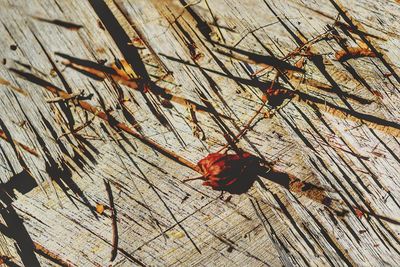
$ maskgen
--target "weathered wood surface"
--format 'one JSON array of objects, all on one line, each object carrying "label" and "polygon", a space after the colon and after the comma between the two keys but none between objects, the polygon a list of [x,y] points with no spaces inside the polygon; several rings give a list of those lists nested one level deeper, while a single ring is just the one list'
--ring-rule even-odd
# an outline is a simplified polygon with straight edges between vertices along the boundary
[{"label": "weathered wood surface", "polygon": [[[193,266],[397,266],[400,261],[399,219],[400,145],[400,82],[399,76],[400,44],[400,3],[392,0],[333,0],[313,1],[291,0],[185,1],[157,0],[74,1],[70,0],[0,0],[0,58],[2,62],[0,69],[0,148],[1,196],[0,253],[9,266],[53,266],[58,264],[68,266]],[[337,39],[323,40],[310,46],[309,54],[287,60],[292,64],[305,57],[304,74],[293,74],[281,85],[311,97],[306,101],[297,97],[287,101],[270,117],[266,106],[258,116],[256,125],[238,142],[240,147],[275,164],[275,168],[325,188],[329,196],[340,201],[340,208],[351,211],[346,214],[338,214],[302,193],[294,193],[266,179],[260,179],[247,194],[229,196],[202,186],[199,181],[183,183],[184,179],[195,177],[195,172],[148,147],[130,135],[117,131],[104,121],[78,107],[74,99],[62,101],[45,89],[44,80],[76,97],[91,96],[86,101],[129,125],[138,132],[193,163],[225,146],[224,132],[211,113],[196,111],[172,102],[172,108],[152,92],[134,91],[118,76],[107,76],[99,79],[66,65],[68,56],[106,65],[125,59],[142,78],[146,74],[140,63],[141,57],[151,79],[174,94],[204,105],[212,105],[220,115],[219,119],[236,135],[262,105],[262,90],[266,90],[277,72],[271,69],[256,82],[250,75],[262,67],[233,59],[216,50],[230,51],[214,42],[256,53],[282,58],[327,30],[327,24],[335,28],[339,37],[346,38],[348,47],[359,47],[380,53],[374,57],[355,58],[342,63],[335,59],[335,52],[342,50]],[[112,214],[108,208],[101,215],[95,208],[110,205],[104,181],[110,182],[115,207],[118,232],[117,258],[110,262],[113,245]]]}]

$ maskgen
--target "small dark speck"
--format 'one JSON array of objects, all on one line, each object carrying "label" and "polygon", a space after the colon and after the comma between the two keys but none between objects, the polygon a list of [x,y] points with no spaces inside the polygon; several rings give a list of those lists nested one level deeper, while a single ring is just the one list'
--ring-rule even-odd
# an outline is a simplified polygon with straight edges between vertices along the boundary
[{"label": "small dark speck", "polygon": [[230,254],[232,252],[234,248],[231,246],[230,245],[227,249],[227,250]]},{"label": "small dark speck", "polygon": [[182,203],[188,199],[190,195],[188,194],[182,199],[181,203]]},{"label": "small dark speck", "polygon": [[105,30],[105,28],[103,24],[99,19],[98,21],[98,27],[99,25],[100,29]]},{"label": "small dark speck", "polygon": [[10,44],[10,49],[14,51],[17,49],[17,45],[13,45],[15,44],[11,45]]},{"label": "small dark speck", "polygon": [[6,58],[3,58],[2,63],[4,65],[6,65],[7,61]]},{"label": "small dark speck", "polygon": [[100,59],[98,62],[99,64],[104,65],[107,61],[107,59]]},{"label": "small dark speck", "polygon": [[232,197],[231,195],[227,197],[224,201],[227,202],[231,202],[229,201],[233,198]]}]

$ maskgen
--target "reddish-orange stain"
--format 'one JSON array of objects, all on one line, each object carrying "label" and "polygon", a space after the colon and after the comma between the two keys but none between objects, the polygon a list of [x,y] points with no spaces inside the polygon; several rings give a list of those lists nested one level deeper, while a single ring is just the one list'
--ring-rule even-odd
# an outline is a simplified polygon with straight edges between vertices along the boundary
[{"label": "reddish-orange stain", "polygon": [[226,191],[233,194],[240,194],[246,192],[252,185],[256,179],[260,169],[260,160],[255,156],[246,152],[241,152],[237,154],[230,154],[212,153],[198,162],[199,167],[203,176],[202,179],[204,180],[203,185],[212,187],[213,190]]}]

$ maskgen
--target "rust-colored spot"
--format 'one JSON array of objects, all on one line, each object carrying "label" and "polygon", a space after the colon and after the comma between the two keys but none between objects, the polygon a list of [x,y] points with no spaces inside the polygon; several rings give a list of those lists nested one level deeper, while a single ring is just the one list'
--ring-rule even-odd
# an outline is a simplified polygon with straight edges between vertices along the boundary
[{"label": "rust-colored spot", "polygon": [[96,204],[96,209],[97,213],[102,214],[103,214],[104,210],[105,210],[105,206],[102,204]]},{"label": "rust-colored spot", "polygon": [[260,169],[260,160],[255,156],[246,152],[239,152],[241,153],[230,154],[212,153],[198,162],[199,169],[202,175],[201,179],[204,179],[203,185],[212,187],[213,190],[224,191],[234,194],[240,194],[246,192],[252,185],[256,179]]},{"label": "rust-colored spot", "polygon": [[363,57],[376,57],[376,54],[370,50],[366,48],[356,47],[349,47],[344,50],[339,50],[341,51],[336,52],[335,57],[337,60],[342,62],[351,59]]},{"label": "rust-colored spot", "polygon": [[364,213],[364,212],[356,208],[354,209],[355,211],[356,216],[360,219],[363,217]]},{"label": "rust-colored spot", "polygon": [[381,93],[377,90],[373,90],[372,93],[376,96],[382,99],[383,99],[383,97],[382,93]]},{"label": "rust-colored spot", "polygon": [[291,99],[294,95],[295,94],[291,91],[286,89],[280,89],[269,87],[266,91],[266,97],[268,101],[268,104],[274,107],[277,107],[281,105],[285,100],[286,99]]}]

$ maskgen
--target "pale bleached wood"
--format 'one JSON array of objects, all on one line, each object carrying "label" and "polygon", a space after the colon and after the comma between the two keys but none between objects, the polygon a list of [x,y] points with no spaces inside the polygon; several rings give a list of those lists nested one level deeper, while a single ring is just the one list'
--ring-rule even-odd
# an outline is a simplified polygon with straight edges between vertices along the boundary
[{"label": "pale bleached wood", "polygon": [[[56,52],[91,61],[106,60],[106,65],[124,57],[110,34],[99,26],[99,18],[88,1],[14,1],[0,0],[1,59],[7,60],[0,68],[0,77],[11,84],[0,84],[1,120],[14,139],[38,152],[38,158],[18,147],[16,153],[10,143],[0,138],[1,178],[3,183],[11,182],[23,169],[28,170],[39,185],[26,194],[17,193],[11,205],[22,221],[31,239],[73,266],[134,266],[142,264],[152,266],[397,266],[399,261],[399,226],[370,216],[359,218],[354,214],[337,216],[320,204],[300,194],[293,193],[265,179],[255,184],[249,192],[226,201],[219,198],[219,193],[203,186],[199,182],[181,183],[184,179],[196,176],[195,172],[163,156],[126,134],[127,142],[108,127],[108,135],[97,118],[80,132],[90,145],[90,155],[81,154],[85,162],[79,167],[76,155],[79,142],[71,134],[56,141],[56,137],[68,132],[65,115],[57,103],[49,103],[45,101],[55,97],[43,88],[16,75],[10,68],[29,72],[67,91],[95,94],[89,103],[102,109],[101,102],[122,122],[129,123],[119,108],[118,95],[110,80],[97,81],[66,66]],[[367,204],[378,214],[399,220],[399,139],[378,129],[371,129],[361,123],[335,116],[321,109],[321,118],[307,102],[292,101],[270,118],[264,118],[238,143],[241,147],[274,162],[277,169],[294,174],[301,179],[330,189],[329,195],[333,198],[363,207]],[[132,40],[140,36],[147,47],[138,50],[154,80],[171,70],[174,74],[161,83],[175,94],[202,104],[202,92],[218,112],[233,119],[224,121],[236,134],[262,104],[260,89],[246,85],[240,86],[224,72],[211,55],[216,56],[234,76],[250,80],[246,68],[256,71],[259,67],[244,64],[219,54],[196,27],[197,23],[179,1],[107,0],[107,5]],[[144,136],[151,138],[163,146],[195,163],[209,153],[220,149],[225,143],[221,130],[209,114],[199,113],[197,118],[206,140],[196,137],[191,126],[190,111],[178,104],[172,109],[163,108],[156,99],[152,102],[167,119],[170,127],[163,126],[152,113],[140,92],[121,86],[124,96],[131,100],[127,103]],[[299,46],[262,0],[238,1],[207,1],[217,19],[226,44],[232,46],[245,37],[238,45],[242,49],[266,54],[265,45],[280,59]],[[348,97],[348,102],[356,111],[373,115],[399,124],[399,84],[378,58],[355,59],[348,62],[365,81],[369,89],[353,77],[334,57],[334,52],[342,49],[334,42],[321,42],[313,46],[313,52],[324,54],[325,67],[342,91],[372,101],[364,105]],[[399,75],[399,26],[400,5],[395,1],[364,1],[341,0],[341,4],[352,18],[362,24],[363,30],[373,36],[369,38]],[[291,30],[309,40],[323,32],[327,24],[333,24],[338,12],[330,1],[275,1],[266,1]],[[118,216],[119,248],[117,258],[110,264],[112,246],[112,224],[109,210],[102,215],[94,211],[96,204],[109,205],[103,179],[110,180]],[[336,95],[299,82],[292,84],[299,90],[342,107],[347,105]],[[196,66],[176,24],[169,24],[177,18],[183,29],[188,33],[204,56],[198,63],[205,71]],[[14,246],[16,240],[2,231],[0,253],[10,256],[16,264],[24,265]],[[213,19],[204,0],[190,6],[206,23],[213,24]],[[330,86],[329,81],[308,61],[305,76]],[[71,30],[33,18],[57,19],[83,26],[78,30]],[[71,104],[70,109],[78,127],[93,118]],[[65,184],[66,193],[52,179],[69,179],[77,185]],[[56,264],[35,252],[43,267]],[[219,96],[213,91],[207,75],[215,82]],[[52,70],[56,65],[68,86]],[[355,45],[362,40],[355,34],[349,44]],[[211,26],[213,40],[218,34],[216,27]],[[17,92],[10,85],[23,89],[28,95]],[[261,78],[268,82],[274,77],[270,74]],[[17,62],[31,66],[30,71]],[[3,219],[1,223],[7,228],[9,223]],[[10,49],[10,45],[17,45],[16,51]],[[57,173],[57,168],[66,170]]]}]

